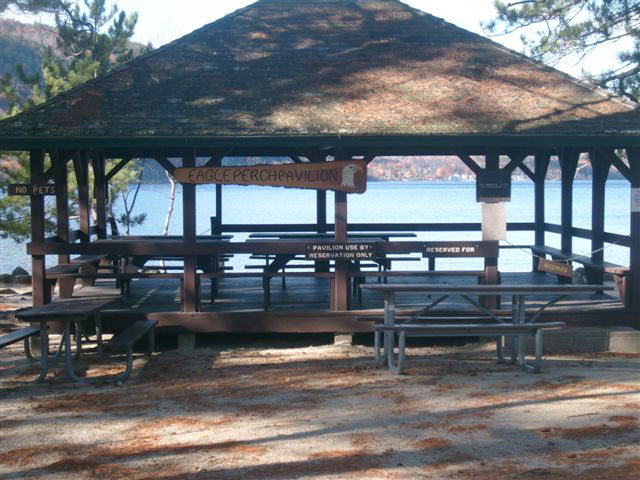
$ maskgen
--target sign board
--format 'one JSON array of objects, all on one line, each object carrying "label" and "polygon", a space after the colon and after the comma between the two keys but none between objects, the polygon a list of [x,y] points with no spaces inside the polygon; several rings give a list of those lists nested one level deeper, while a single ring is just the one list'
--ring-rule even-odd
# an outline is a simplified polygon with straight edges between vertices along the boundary
[{"label": "sign board", "polygon": [[557,275],[566,277],[571,278],[573,273],[573,269],[571,265],[567,263],[552,261],[542,258],[538,258],[538,270],[542,272],[552,273]]},{"label": "sign board", "polygon": [[35,196],[52,195],[56,195],[56,184],[9,184],[8,187],[8,195],[17,196]]},{"label": "sign board", "polygon": [[302,163],[278,165],[263,165],[236,167],[232,166],[183,168],[177,168],[173,174],[177,182],[185,184],[225,184],[291,187],[321,190],[330,190],[351,193],[362,193],[366,190],[367,162],[363,160],[340,161],[317,163]]},{"label": "sign board", "polygon": [[640,188],[631,188],[631,213],[640,213]]},{"label": "sign board", "polygon": [[364,260],[378,257],[376,243],[348,242],[350,243],[323,242],[321,243],[309,243],[305,245],[306,252],[305,257],[308,260],[321,260],[325,261],[332,260]]},{"label": "sign board", "polygon": [[423,257],[475,257],[494,258],[498,257],[499,246],[497,241],[484,241],[476,242],[462,241],[460,242],[425,242],[423,246]]},{"label": "sign board", "polygon": [[511,193],[511,173],[506,171],[487,171],[483,170],[477,174],[476,187],[476,192],[477,202],[485,202],[489,203],[498,202],[506,202],[510,201]]}]

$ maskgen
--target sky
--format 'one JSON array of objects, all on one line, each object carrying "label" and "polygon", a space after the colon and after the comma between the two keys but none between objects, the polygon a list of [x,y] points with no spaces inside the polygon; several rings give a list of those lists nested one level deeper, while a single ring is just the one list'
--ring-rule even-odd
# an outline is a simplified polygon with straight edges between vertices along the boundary
[{"label": "sky", "polygon": [[[139,15],[134,40],[145,44],[151,42],[154,47],[158,47],[184,35],[227,14],[251,4],[253,0],[116,0],[119,8],[127,12],[137,11]],[[481,27],[481,21],[487,22],[495,16],[493,0],[402,0],[411,6],[441,18],[460,27],[486,36]],[[615,56],[615,48],[605,48],[578,64],[577,59],[567,60],[555,67],[579,78],[583,69],[597,73],[612,67],[611,63]],[[507,36],[494,36],[493,40],[517,51],[522,51],[518,33]],[[37,20],[47,23],[47,19],[42,17],[30,18],[13,14],[13,18],[24,21],[33,21]]]}]

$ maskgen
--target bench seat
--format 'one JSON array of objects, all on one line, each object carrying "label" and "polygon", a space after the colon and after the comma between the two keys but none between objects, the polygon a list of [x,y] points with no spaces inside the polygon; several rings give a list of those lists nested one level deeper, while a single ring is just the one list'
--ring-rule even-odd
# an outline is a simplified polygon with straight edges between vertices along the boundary
[{"label": "bench seat", "polygon": [[1,349],[12,344],[23,340],[26,341],[32,336],[40,334],[40,328],[28,326],[11,332],[4,335],[0,336],[0,349]]},{"label": "bench seat", "polygon": [[130,376],[133,365],[133,346],[146,335],[148,335],[148,343],[147,354],[149,355],[155,350],[155,326],[158,321],[150,320],[140,320],[135,322],[123,331],[113,336],[108,343],[104,345],[105,349],[114,352],[127,352],[126,371],[114,379],[118,382],[123,382]]},{"label": "bench seat", "polygon": [[[390,325],[378,324],[374,325],[375,339],[374,338],[375,359],[377,364],[381,364],[380,348],[381,344],[381,333],[388,332],[398,335],[398,352],[397,363],[393,357],[393,348],[389,348],[387,361],[391,370],[399,374],[403,372],[406,355],[406,336],[437,337],[465,337],[476,336],[497,338],[497,351],[498,361],[505,363],[502,347],[502,337],[521,337],[525,335],[531,335],[535,337],[535,362],[532,370],[537,373],[541,371],[542,353],[542,330],[561,329],[567,325],[563,322],[538,322],[520,324],[506,323],[496,323],[492,324],[482,323],[458,323],[396,324]],[[511,363],[515,363],[515,349],[513,349]],[[525,365],[523,357],[520,365]]]}]

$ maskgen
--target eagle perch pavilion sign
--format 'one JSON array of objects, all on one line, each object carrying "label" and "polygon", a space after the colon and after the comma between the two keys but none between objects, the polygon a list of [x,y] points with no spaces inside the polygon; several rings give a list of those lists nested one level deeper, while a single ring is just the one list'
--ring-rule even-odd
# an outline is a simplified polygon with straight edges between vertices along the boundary
[{"label": "eagle perch pavilion sign", "polygon": [[366,189],[367,162],[363,160],[352,160],[350,161],[338,161],[319,163],[304,163],[277,165],[261,165],[237,167],[230,166],[212,167],[177,168],[173,174],[177,182],[185,184],[223,184],[273,186],[303,188],[319,190],[330,190],[351,193],[364,193]]}]

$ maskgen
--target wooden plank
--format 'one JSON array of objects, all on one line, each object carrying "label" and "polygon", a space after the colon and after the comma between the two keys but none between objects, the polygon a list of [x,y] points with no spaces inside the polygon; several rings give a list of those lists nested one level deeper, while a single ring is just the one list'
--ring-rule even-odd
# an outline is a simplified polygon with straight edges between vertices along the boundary
[{"label": "wooden plank", "polygon": [[0,337],[0,348],[3,348],[7,346],[20,341],[26,338],[39,334],[40,330],[39,327],[27,327],[20,329],[1,336]]},{"label": "wooden plank", "polygon": [[106,346],[109,350],[116,351],[125,351],[131,347],[142,338],[149,333],[150,330],[154,328],[158,321],[150,320],[140,320],[135,322],[123,332],[120,332],[113,336]]},{"label": "wooden plank", "polygon": [[172,175],[174,175],[176,168],[168,159],[166,155],[160,154],[156,154],[153,158],[168,172]]}]

